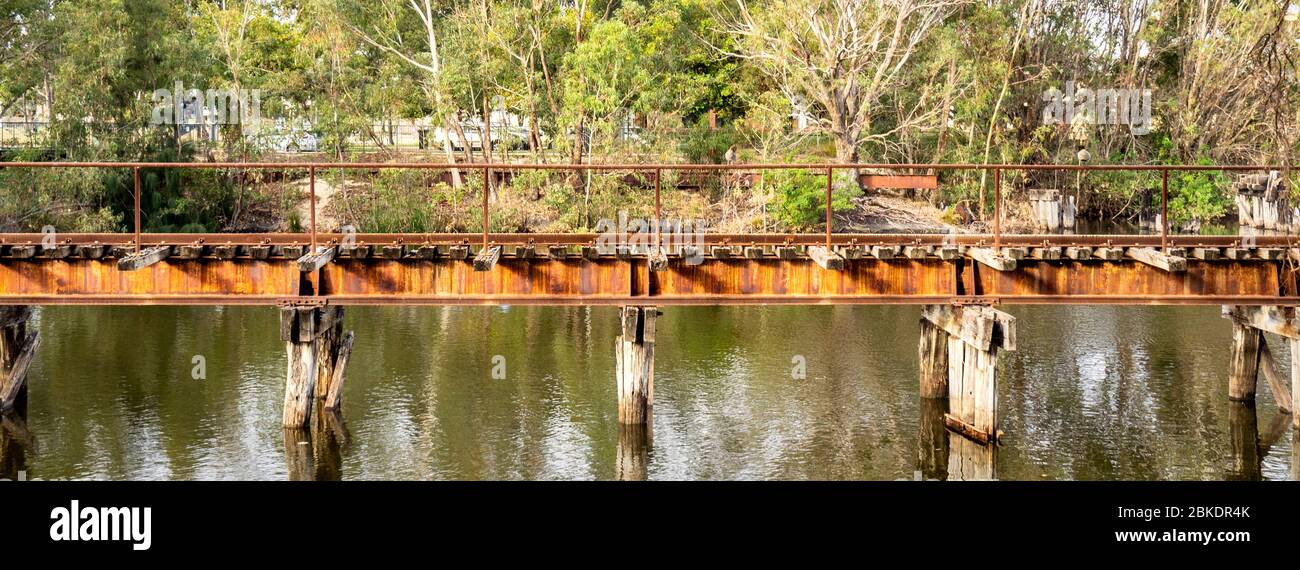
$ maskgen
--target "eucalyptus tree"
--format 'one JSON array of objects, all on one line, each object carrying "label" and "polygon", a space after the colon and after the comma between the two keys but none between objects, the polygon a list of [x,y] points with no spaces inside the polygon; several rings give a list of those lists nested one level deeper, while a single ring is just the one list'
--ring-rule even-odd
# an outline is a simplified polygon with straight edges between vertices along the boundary
[{"label": "eucalyptus tree", "polygon": [[[461,109],[457,106],[455,94],[450,90],[454,78],[448,76],[447,55],[444,50],[447,18],[457,7],[457,2],[442,0],[349,0],[336,5],[344,25],[365,43],[409,66],[416,72],[421,91],[432,103],[431,116],[435,123],[443,123],[449,133],[455,133],[467,151],[470,146],[460,125]],[[455,163],[455,156],[450,137],[442,137],[443,150],[449,163]],[[461,186],[461,176],[458,169],[451,169],[454,185]]]},{"label": "eucalyptus tree", "polygon": [[792,98],[801,98],[816,105],[822,114],[816,127],[834,140],[836,159],[843,163],[859,162],[860,147],[869,140],[889,138],[906,129],[922,126],[938,111],[919,106],[904,114],[904,119],[885,132],[873,129],[873,120],[885,110],[878,108],[882,99],[899,87],[905,71],[923,41],[966,1],[962,0],[804,0],[760,1],[736,0],[717,12],[721,27],[736,39],[735,48],[719,47],[727,54],[744,60],[772,78]]}]

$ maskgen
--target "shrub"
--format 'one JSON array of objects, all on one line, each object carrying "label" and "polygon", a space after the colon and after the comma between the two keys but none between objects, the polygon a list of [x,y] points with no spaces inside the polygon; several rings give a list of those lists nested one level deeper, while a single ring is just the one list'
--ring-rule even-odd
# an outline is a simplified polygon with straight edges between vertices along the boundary
[{"label": "shrub", "polygon": [[678,149],[688,162],[699,164],[717,164],[722,162],[728,149],[736,141],[736,135],[733,128],[728,126],[710,130],[706,117],[702,119],[689,129],[679,143]]},{"label": "shrub", "polygon": [[[826,203],[826,183],[824,175],[804,170],[780,170],[766,177],[767,183],[771,184],[774,191],[772,209],[774,218],[789,230],[808,230],[824,223]],[[832,209],[836,212],[844,212],[853,209],[852,198],[857,192],[851,185],[837,185],[832,194]]]}]

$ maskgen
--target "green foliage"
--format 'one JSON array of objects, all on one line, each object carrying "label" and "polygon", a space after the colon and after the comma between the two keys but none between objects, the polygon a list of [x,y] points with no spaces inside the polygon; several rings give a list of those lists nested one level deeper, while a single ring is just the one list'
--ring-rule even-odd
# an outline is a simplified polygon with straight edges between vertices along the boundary
[{"label": "green foliage", "polygon": [[[3,158],[180,161],[256,159],[257,150],[239,126],[223,126],[221,143],[180,139],[175,129],[149,124],[154,89],[174,87],[261,89],[264,117],[319,134],[324,159],[344,160],[386,145],[376,124],[442,125],[478,118],[490,100],[540,132],[549,148],[515,160],[534,162],[721,162],[732,144],[746,160],[817,162],[856,151],[869,162],[908,162],[1072,164],[1080,142],[1100,164],[1264,163],[1297,154],[1295,109],[1300,106],[1293,30],[1276,31],[1284,4],[1227,2],[1210,15],[1197,3],[1156,0],[1121,15],[1111,0],[1047,3],[1032,9],[1025,0],[969,4],[946,12],[920,6],[904,25],[908,41],[883,63],[874,50],[851,72],[834,61],[850,50],[827,50],[813,24],[852,35],[846,19],[888,15],[890,4],[870,4],[851,14],[837,13],[823,0],[632,0],[601,2],[432,2],[427,29],[421,3],[404,0],[276,0],[231,2],[150,0],[0,1],[9,23],[0,23],[0,116],[50,119],[34,155],[7,153]],[[129,171],[0,171],[0,225],[16,229],[126,230],[134,213]],[[149,231],[210,231],[245,228],[249,205],[276,211],[279,226],[300,227],[301,192],[280,197],[224,171],[142,171],[143,226]],[[590,178],[525,172],[495,193],[491,228],[579,230],[622,210],[646,212],[644,189],[608,172]],[[424,175],[387,172],[358,180],[363,189],[338,196],[337,213],[369,230],[456,231],[477,228],[480,185],[471,174],[463,187],[431,183]],[[1071,81],[1094,88],[1151,88],[1154,93],[1153,131],[1147,136],[1118,125],[1097,125],[1073,139],[1068,128],[1043,123],[1043,92]],[[1080,191],[1082,216],[1124,217],[1159,204],[1146,198],[1160,183],[1155,173],[1004,173],[1010,188],[1048,187]],[[1212,172],[1175,173],[1169,181],[1171,222],[1209,222],[1231,210],[1226,177]],[[820,225],[823,186],[811,172],[769,176],[777,218],[790,229]],[[664,206],[704,216],[752,216],[765,197],[722,188],[713,179],[698,193],[665,192]],[[941,173],[944,201],[987,199],[991,182],[978,171]],[[859,125],[835,125],[832,109],[862,108]],[[790,128],[797,106],[812,116],[806,132]],[[862,100],[833,102],[825,88],[858,94]],[[743,33],[746,6],[760,31]],[[1097,37],[1124,37],[1124,42],[1096,42]],[[580,129],[589,141],[574,148]],[[720,128],[707,128],[710,112]]]},{"label": "green foliage", "polygon": [[122,217],[114,212],[104,199],[102,192],[105,179],[115,179],[115,174],[111,170],[89,169],[4,169],[0,172],[0,218],[0,231],[41,233],[43,227],[50,226],[61,232],[103,232],[122,231]]},{"label": "green foliage", "polygon": [[[773,217],[787,229],[796,231],[809,230],[821,225],[824,227],[826,203],[826,184],[825,175],[800,169],[776,171],[766,176],[766,183],[770,184],[774,192],[772,207]],[[852,199],[858,190],[838,184],[832,193],[832,210],[838,213],[853,209]]]},{"label": "green foliage", "polygon": [[[1219,171],[1191,171],[1169,176],[1169,215],[1171,226],[1180,227],[1190,222],[1207,222],[1216,220],[1226,214],[1232,204],[1232,200],[1228,193],[1230,190],[1228,177]],[[1198,163],[1207,165],[1212,163],[1208,157],[1203,157]]]},{"label": "green foliage", "polygon": [[679,151],[688,162],[699,164],[721,164],[729,147],[737,142],[734,128],[727,126],[716,129],[710,129],[707,117],[703,117],[688,131],[679,143]]},{"label": "green foliage", "polygon": [[360,232],[376,232],[381,233],[462,231],[468,191],[464,188],[457,189],[433,178],[425,171],[386,169],[371,177],[368,190],[336,194],[334,208],[340,218],[340,225],[351,225]]}]

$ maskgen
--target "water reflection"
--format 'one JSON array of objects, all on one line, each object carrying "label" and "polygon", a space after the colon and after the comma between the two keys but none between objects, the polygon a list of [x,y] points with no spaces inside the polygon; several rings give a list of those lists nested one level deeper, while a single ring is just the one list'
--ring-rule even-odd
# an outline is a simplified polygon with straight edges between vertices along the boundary
[{"label": "water reflection", "polygon": [[1264,480],[1264,463],[1276,445],[1287,432],[1291,421],[1291,415],[1276,411],[1263,431],[1259,430],[1258,414],[1254,402],[1233,402],[1228,402],[1233,464],[1225,478],[1232,480]]},{"label": "water reflection", "polygon": [[[42,347],[29,373],[27,430],[40,434],[40,453],[0,438],[0,469],[27,468],[29,478],[188,479],[874,479],[949,478],[1053,479],[1154,479],[1291,478],[1295,439],[1275,429],[1277,412],[1269,390],[1261,390],[1254,415],[1230,407],[1225,394],[1230,327],[1215,308],[1117,307],[1010,307],[1020,326],[1020,348],[999,359],[999,405],[1005,439],[997,449],[971,448],[942,429],[942,405],[918,398],[917,307],[667,307],[658,323],[653,434],[619,429],[613,371],[618,309],[602,307],[360,307],[349,309],[348,326],[358,332],[344,391],[343,418],[324,419],[303,433],[284,433],[279,426],[285,357],[273,308],[47,307],[38,311]],[[193,380],[191,358],[206,356],[207,380]],[[806,379],[790,374],[794,355],[806,362]],[[492,376],[493,357],[504,357],[505,379]],[[1291,362],[1283,345],[1275,356],[1284,368]]]},{"label": "water reflection", "polygon": [[291,428],[285,427],[283,431],[286,470],[290,481],[310,481],[315,479],[315,468],[310,430],[302,428]]},{"label": "water reflection", "polygon": [[288,481],[338,481],[343,479],[342,452],[348,441],[347,430],[340,413],[336,411],[320,409],[313,410],[313,416],[309,428],[283,428],[284,455]]},{"label": "water reflection", "polygon": [[998,445],[994,444],[985,445],[967,438],[954,432],[949,431],[947,435],[949,443],[948,480],[977,481],[997,479],[996,460]]},{"label": "water reflection", "polygon": [[616,479],[622,481],[644,481],[647,476],[647,467],[651,445],[652,430],[651,426],[640,424],[620,424],[618,430],[618,443],[616,463]]},{"label": "water reflection", "polygon": [[920,414],[919,420],[920,430],[918,441],[918,462],[917,471],[924,480],[942,480],[948,478],[949,446],[948,432],[944,422],[944,414],[948,412],[947,399],[935,398],[920,398],[919,408]]},{"label": "water reflection", "polygon": [[1291,452],[1291,481],[1300,481],[1300,430],[1293,429]]},{"label": "water reflection", "polygon": [[1262,461],[1256,412],[1254,402],[1228,402],[1233,464],[1226,477],[1230,480],[1248,480],[1253,481],[1262,479]]},{"label": "water reflection", "polygon": [[315,481],[337,481],[343,479],[342,453],[350,438],[341,411],[321,409],[318,405],[311,427],[311,438],[315,468]]},{"label": "water reflection", "polygon": [[28,454],[36,452],[36,439],[27,428],[26,421],[20,414],[11,411],[0,413],[0,479],[14,481],[19,479],[19,474],[27,471]]}]

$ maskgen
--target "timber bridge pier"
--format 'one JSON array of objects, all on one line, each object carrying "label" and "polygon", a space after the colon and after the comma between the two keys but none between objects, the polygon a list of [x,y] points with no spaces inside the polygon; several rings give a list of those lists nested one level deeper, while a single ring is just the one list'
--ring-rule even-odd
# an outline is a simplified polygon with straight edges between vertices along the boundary
[{"label": "timber bridge pier", "polygon": [[[344,307],[377,304],[484,305],[620,305],[621,334],[616,343],[620,469],[645,470],[632,450],[648,436],[653,407],[654,348],[659,307],[677,305],[802,304],[906,304],[918,306],[919,393],[925,401],[944,403],[943,422],[960,458],[947,469],[992,478],[992,456],[999,436],[996,368],[1001,354],[1016,350],[1016,318],[998,308],[1004,304],[1218,305],[1232,322],[1232,337],[1223,339],[1231,363],[1226,397],[1238,401],[1254,400],[1258,375],[1264,376],[1282,410],[1289,411],[1300,393],[1299,245],[1286,235],[1174,235],[1167,214],[1169,173],[1199,170],[1256,173],[1278,169],[1272,166],[1133,166],[870,164],[848,165],[566,165],[379,163],[163,163],[1,162],[2,169],[96,168],[129,170],[134,181],[134,233],[0,233],[0,409],[10,409],[25,392],[27,371],[41,339],[25,326],[34,305],[263,305],[277,308],[287,358],[283,426],[304,429],[317,410],[338,410],[355,332],[344,329]],[[654,220],[662,220],[661,181],[664,171],[692,171],[726,177],[789,168],[818,172],[826,178],[826,232],[817,234],[672,234],[661,222],[633,235],[489,232],[493,173],[529,171],[635,173],[654,187]],[[141,173],[193,168],[307,171],[311,218],[303,233],[229,234],[142,233]],[[316,172],[328,169],[377,170],[393,168],[483,173],[481,234],[339,232],[317,228]],[[1005,171],[1145,170],[1160,175],[1159,234],[1140,235],[1004,234]],[[984,233],[916,234],[833,233],[832,192],[846,178],[867,188],[935,188],[937,171],[991,170],[993,215]],[[1264,332],[1290,344],[1290,379],[1280,374]]]}]

